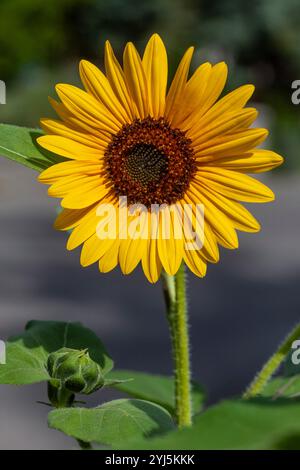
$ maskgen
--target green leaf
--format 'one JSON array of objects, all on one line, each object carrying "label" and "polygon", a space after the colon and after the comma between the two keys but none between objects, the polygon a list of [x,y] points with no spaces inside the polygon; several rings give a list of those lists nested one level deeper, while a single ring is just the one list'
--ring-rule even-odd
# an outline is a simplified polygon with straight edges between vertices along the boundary
[{"label": "green leaf", "polygon": [[104,381],[104,385],[105,387],[116,388],[117,385],[119,385],[132,381],[132,379],[119,379],[115,378],[117,379],[105,379]]},{"label": "green leaf", "polygon": [[274,402],[266,399],[246,401],[239,400],[233,401],[226,401],[209,409],[204,413],[196,417],[193,427],[175,431],[158,438],[131,443],[130,447],[125,444],[121,448],[139,449],[198,450],[247,449],[251,450],[270,449],[300,448],[300,402],[296,400],[281,399]]},{"label": "green leaf", "polygon": [[0,124],[0,156],[10,159],[40,172],[52,165],[66,160],[65,158],[58,156],[47,151],[41,148],[35,140],[44,133],[41,130],[15,126],[6,124]]},{"label": "green leaf", "polygon": [[158,405],[143,400],[127,399],[119,399],[104,404],[96,408],[89,409],[85,408],[67,408],[54,410],[49,413],[48,418],[48,423],[50,427],[59,430],[72,437],[88,442],[96,442],[108,445],[117,445],[134,439],[145,438],[158,434],[164,433],[174,429],[174,424],[172,419],[168,412]]},{"label": "green leaf", "polygon": [[[174,382],[173,378],[160,375],[149,374],[140,372],[125,370],[114,370],[106,377],[111,380],[118,379],[133,379],[122,383],[112,384],[113,388],[126,393],[131,397],[147,400],[158,404],[164,407],[173,415],[175,414],[174,386]],[[192,383],[192,389],[193,412],[198,414],[204,401],[205,395],[201,386],[194,382]]]},{"label": "green leaf", "polygon": [[287,398],[295,398],[300,396],[300,375],[294,375],[290,377],[278,377],[270,381],[265,387],[261,394],[261,396],[265,397],[269,397],[275,399],[282,397]]},{"label": "green leaf", "polygon": [[31,321],[26,326],[25,331],[21,335],[10,338],[6,344],[6,364],[0,366],[0,384],[14,384],[19,385],[32,383],[49,380],[49,376],[45,366],[49,353],[53,352],[63,347],[78,349],[88,349],[91,358],[101,366],[104,374],[111,370],[113,363],[106,351],[102,343],[96,334],[79,323],[72,323],[49,321]]}]

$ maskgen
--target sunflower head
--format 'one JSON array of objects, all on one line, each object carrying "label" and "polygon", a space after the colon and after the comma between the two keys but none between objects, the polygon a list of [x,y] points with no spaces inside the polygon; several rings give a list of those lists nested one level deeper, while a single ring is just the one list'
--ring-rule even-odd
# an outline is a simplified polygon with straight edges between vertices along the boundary
[{"label": "sunflower head", "polygon": [[50,185],[49,195],[61,198],[62,211],[55,222],[56,229],[71,231],[66,248],[73,249],[82,244],[81,263],[84,267],[98,261],[100,272],[108,272],[119,264],[123,273],[128,275],[140,262],[149,282],[156,282],[163,268],[170,276],[176,273],[183,260],[197,276],[205,276],[207,262],[217,262],[219,258],[219,245],[232,249],[238,246],[237,230],[255,232],[259,230],[259,223],[240,202],[268,202],[274,199],[272,191],[262,183],[246,174],[267,171],[281,164],[283,158],[270,150],[257,148],[268,135],[267,130],[252,126],[257,116],[256,108],[246,106],[254,91],[253,85],[245,85],[220,98],[227,79],[227,65],[223,62],[217,64],[203,63],[190,75],[189,70],[194,48],[187,49],[167,90],[168,66],[166,49],[159,36],[155,33],[150,39],[141,57],[131,42],[126,45],[121,67],[108,41],[105,46],[105,74],[88,61],[80,61],[80,74],[84,90],[65,84],[55,86],[60,102],[49,99],[60,119],[42,119],[41,124],[46,134],[38,139],[39,144],[46,149],[64,157],[66,161],[50,167],[39,176],[40,181]]}]

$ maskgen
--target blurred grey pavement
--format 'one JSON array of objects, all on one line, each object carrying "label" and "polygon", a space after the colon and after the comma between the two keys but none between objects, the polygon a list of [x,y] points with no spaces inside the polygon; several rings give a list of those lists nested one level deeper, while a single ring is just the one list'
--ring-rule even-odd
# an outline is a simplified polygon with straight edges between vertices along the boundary
[{"label": "blurred grey pavement", "polygon": [[[98,274],[97,266],[83,269],[79,263],[79,250],[70,253],[65,250],[66,235],[55,231],[52,226],[55,215],[56,201],[48,197],[46,187],[38,183],[34,172],[2,159],[0,165],[0,339],[20,332],[29,319],[81,321],[100,336],[114,359],[117,368],[128,368],[158,373],[170,374],[172,370],[167,325],[164,316],[164,304],[159,284],[150,286],[139,269],[126,278],[118,271],[105,275]],[[220,264],[210,265],[205,280],[189,274],[189,297],[194,379],[202,383],[208,392],[210,402],[240,393],[282,339],[300,318],[300,251],[299,247],[300,221],[299,212],[300,176],[276,172],[274,176],[265,178],[277,195],[276,203],[251,206],[251,210],[263,224],[260,234],[240,234],[240,249],[234,251],[222,250]],[[49,449],[72,448],[74,442],[60,433],[48,429],[46,422],[48,407],[34,403],[46,399],[45,385],[35,385],[26,387],[0,386],[0,449]],[[108,393],[98,392],[90,402],[95,404],[110,397]]]}]

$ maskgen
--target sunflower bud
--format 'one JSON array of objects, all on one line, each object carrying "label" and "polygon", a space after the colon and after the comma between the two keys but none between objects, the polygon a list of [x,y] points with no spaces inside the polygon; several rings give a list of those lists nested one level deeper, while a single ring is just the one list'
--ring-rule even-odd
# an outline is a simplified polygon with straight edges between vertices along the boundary
[{"label": "sunflower bud", "polygon": [[63,348],[50,354],[47,361],[47,369],[52,379],[60,380],[60,385],[69,391],[74,393],[89,394],[104,386],[104,380],[100,365],[93,361],[86,350],[79,350],[67,348]]}]

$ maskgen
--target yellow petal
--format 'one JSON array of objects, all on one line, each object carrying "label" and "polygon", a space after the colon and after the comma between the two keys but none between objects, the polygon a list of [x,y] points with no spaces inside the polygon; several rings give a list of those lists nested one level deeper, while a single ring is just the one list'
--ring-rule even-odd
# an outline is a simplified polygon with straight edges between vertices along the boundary
[{"label": "yellow petal", "polygon": [[246,152],[253,149],[264,141],[268,135],[268,131],[265,129],[256,128],[258,129],[251,129],[221,136],[211,140],[211,141],[202,143],[194,146],[196,157],[202,158],[200,156],[211,155],[223,157],[244,152]]},{"label": "yellow petal", "polygon": [[206,186],[205,183],[198,184],[198,182],[192,183],[199,187],[205,194],[206,199],[208,199],[222,212],[229,218],[237,229],[248,232],[258,232],[260,229],[260,224],[247,209],[237,202],[223,196],[215,191],[210,187]]},{"label": "yellow petal", "polygon": [[94,234],[84,242],[81,253],[80,262],[83,267],[88,266],[96,262],[110,249],[114,242],[114,239],[105,239],[103,240],[98,238],[97,234]]},{"label": "yellow petal", "polygon": [[148,92],[151,115],[156,118],[163,116],[165,108],[165,102],[168,72],[168,65],[166,49],[161,39],[158,34],[154,34],[150,39],[145,49],[142,62],[144,68],[148,86]]},{"label": "yellow petal", "polygon": [[228,112],[238,111],[238,110],[242,109],[251,97],[255,89],[253,85],[244,85],[229,93],[222,98],[208,110],[205,114],[199,121],[199,126],[203,127],[207,126],[214,121],[219,118],[220,115],[223,115]]},{"label": "yellow petal", "polygon": [[50,97],[49,96],[49,101],[51,105],[57,114],[67,125],[71,127],[75,130],[79,132],[84,132],[88,134],[92,135],[98,139],[101,143],[108,144],[111,140],[111,134],[106,131],[99,129],[93,122],[90,126],[90,121],[85,118],[84,115],[78,114],[76,116],[71,113],[66,107],[63,103],[58,102]]},{"label": "yellow petal", "polygon": [[63,231],[72,229],[80,224],[88,215],[93,209],[91,207],[82,209],[78,210],[68,209],[63,209],[59,214],[55,221],[54,226],[55,229],[59,230],[63,230]]},{"label": "yellow petal", "polygon": [[130,274],[134,270],[141,260],[147,247],[147,239],[138,239],[134,240],[128,239],[126,240],[121,240],[120,244],[119,253],[119,261],[121,270],[123,274]]},{"label": "yellow petal", "polygon": [[158,219],[158,215],[154,214],[150,215],[149,213],[149,236],[147,242],[147,247],[142,258],[142,267],[145,275],[149,281],[149,282],[154,283],[159,279],[161,273],[162,265],[158,253],[157,242],[158,230],[159,223]]},{"label": "yellow petal", "polygon": [[211,72],[204,95],[203,96],[203,101],[202,105],[201,114],[202,115],[214,104],[219,97],[223,90],[227,79],[228,71],[227,66],[225,62],[220,62],[213,66]]},{"label": "yellow petal", "polygon": [[[96,233],[97,224],[99,220],[99,218],[96,213],[98,204],[95,204],[92,208],[88,208],[85,217],[83,217],[73,230],[68,239],[67,246],[67,250],[73,250],[79,246],[89,238]],[[74,212],[78,211],[72,210]]]},{"label": "yellow petal", "polygon": [[192,129],[187,132],[187,137],[193,140],[193,146],[197,147],[203,144],[208,147],[212,140],[223,136],[227,134],[244,130],[244,131],[254,122],[257,117],[257,110],[253,108],[247,108],[236,112],[226,113],[206,127],[203,128],[199,126]]},{"label": "yellow petal", "polygon": [[195,179],[205,183],[205,184],[223,195],[232,199],[247,202],[268,202],[274,200],[274,194],[269,188],[259,181],[247,175],[217,167],[206,167],[197,172]]},{"label": "yellow petal", "polygon": [[74,129],[69,125],[62,122],[62,121],[45,118],[40,120],[42,129],[48,134],[52,134],[68,138],[73,140],[77,142],[95,149],[100,149],[104,152],[108,144],[100,138],[99,139],[92,135],[85,132],[81,132]]},{"label": "yellow petal", "polygon": [[159,235],[157,247],[158,247],[158,252],[162,265],[167,273],[170,275],[174,275],[178,270],[181,264],[183,255],[183,237],[177,239],[175,238],[174,227],[174,217],[176,217],[176,212],[172,212],[167,205],[166,208],[160,211],[159,218]]},{"label": "yellow petal", "polygon": [[[185,194],[184,200],[180,201],[184,211],[184,205],[189,204],[192,209],[192,217],[190,220],[193,230],[197,234],[199,241],[203,243],[201,250],[201,254],[203,255],[204,259],[212,263],[215,263],[219,261],[219,251],[215,234],[213,232],[209,224],[204,223],[204,235],[203,232],[203,228],[201,222],[197,226],[196,221],[197,214],[195,213],[196,209],[195,202],[190,198],[188,194]],[[205,211],[204,216],[205,218]]]},{"label": "yellow petal", "polygon": [[70,160],[65,162],[64,162],[53,165],[45,170],[38,176],[38,180],[43,183],[50,184],[55,182],[61,178],[64,177],[80,175],[93,175],[100,174],[103,168],[102,164],[99,162],[94,162],[79,160]]},{"label": "yellow petal", "polygon": [[204,243],[202,248],[201,249],[201,255],[202,253],[204,259],[209,262],[212,263],[216,263],[220,260],[219,248],[218,246],[216,237],[212,229],[209,224],[205,224],[204,231]]},{"label": "yellow petal", "polygon": [[178,67],[166,98],[166,108],[165,115],[171,124],[172,121],[177,112],[179,107],[181,108],[184,104],[182,102],[182,96],[187,80],[191,61],[194,50],[191,46],[185,53]]},{"label": "yellow petal", "polygon": [[[133,222],[133,218],[139,226],[138,233],[132,234],[127,234],[127,239],[121,240],[119,250],[119,259],[120,267],[124,275],[132,272],[136,267],[141,260],[147,247],[147,232],[148,212],[142,212],[138,218],[134,217],[135,218],[129,217],[128,223]],[[134,238],[130,235],[134,235]]]},{"label": "yellow petal", "polygon": [[79,187],[70,192],[61,202],[62,207],[72,209],[79,209],[90,206],[95,203],[101,200],[109,194],[110,188],[104,181],[99,178],[96,180],[94,179],[83,184]]},{"label": "yellow petal", "polygon": [[[48,190],[48,195],[52,197],[58,197],[56,198],[64,197],[71,191],[75,189],[76,190],[80,185],[86,183],[84,182],[90,181],[90,178],[95,178],[95,177],[91,177],[84,175],[80,175],[77,174],[61,178],[50,186]],[[97,180],[98,180],[98,176],[96,176]]]},{"label": "yellow petal", "polygon": [[65,137],[53,135],[44,135],[37,139],[38,144],[47,150],[59,155],[63,156],[67,158],[78,160],[100,160],[103,156],[103,150],[99,149],[95,149],[79,143],[71,139]]},{"label": "yellow petal", "polygon": [[[57,114],[63,121],[67,121],[71,114],[70,112],[63,103],[59,102],[52,98],[53,97],[48,96],[48,99],[50,104],[53,108],[54,110]],[[79,128],[76,129],[79,130]]]},{"label": "yellow petal", "polygon": [[[116,205],[116,211],[110,211],[103,219],[98,214],[98,205],[95,214],[97,218],[86,221],[86,225],[80,233],[80,227],[77,227],[77,235],[76,233],[77,242],[74,238],[74,246],[78,246],[79,238],[83,239],[83,235],[85,234],[84,242],[81,253],[80,261],[82,266],[88,266],[99,260],[113,245],[116,239],[116,237],[107,238],[103,239],[99,237],[99,231],[111,221],[117,221],[118,217],[118,210]],[[108,197],[103,203],[113,203]],[[89,232],[87,237],[87,232]]]},{"label": "yellow petal", "polygon": [[210,63],[204,63],[198,67],[186,84],[183,91],[182,96],[182,102],[185,105],[178,108],[178,112],[174,116],[172,122],[175,127],[179,127],[185,130],[189,128],[189,126],[186,126],[184,122],[190,115],[199,110],[204,98],[207,85],[211,73],[212,67]]},{"label": "yellow petal", "polygon": [[185,250],[184,253],[183,257],[185,262],[190,270],[196,275],[200,277],[204,277],[206,273],[207,268],[207,264],[206,263],[201,256],[201,252],[200,251],[190,250]]},{"label": "yellow petal", "polygon": [[238,240],[236,232],[233,227],[232,223],[223,212],[218,209],[209,199],[205,197],[204,191],[200,188],[193,184],[191,184],[188,191],[188,194],[195,203],[199,202],[203,203],[205,208],[205,212],[204,216],[205,220],[212,228],[214,232],[219,243],[223,246],[230,249],[234,249],[238,247]]},{"label": "yellow petal", "polygon": [[125,109],[118,99],[114,93],[108,80],[104,74],[94,65],[86,60],[82,60],[80,63],[80,76],[86,90],[90,93],[106,107],[115,118],[119,121],[121,125],[130,122],[130,118],[127,113]]},{"label": "yellow petal", "polygon": [[195,109],[193,113],[188,117],[184,126],[184,130],[197,126],[200,119],[213,105],[217,100],[222,92],[226,82],[227,78],[228,71],[227,66],[224,62],[220,62],[212,67],[205,91],[202,96],[201,102],[198,102],[198,109]]},{"label": "yellow petal", "polygon": [[138,117],[142,119],[146,117],[149,113],[149,103],[147,82],[141,59],[137,51],[132,43],[128,43],[125,48],[124,53],[123,61],[124,65],[124,71],[127,85],[131,96],[135,103],[138,113]]},{"label": "yellow petal", "polygon": [[119,256],[119,250],[120,240],[116,239],[99,261],[99,268],[100,272],[105,273],[109,272],[115,268],[118,264]]},{"label": "yellow petal", "polygon": [[243,155],[239,155],[220,158],[209,157],[207,163],[231,170],[248,173],[259,173],[268,171],[281,165],[284,161],[283,157],[276,153],[272,151],[264,149],[257,149],[252,153],[248,153]]},{"label": "yellow petal", "polygon": [[106,75],[115,94],[131,119],[133,119],[135,114],[133,110],[132,101],[127,87],[124,73],[120,65],[115,56],[112,48],[109,42],[110,41],[106,41],[105,48],[105,63]]},{"label": "yellow petal", "polygon": [[56,89],[57,93],[63,103],[72,114],[79,117],[84,120],[92,127],[113,133],[118,132],[121,126],[119,121],[102,104],[89,94],[74,86],[66,84],[57,84]]}]

